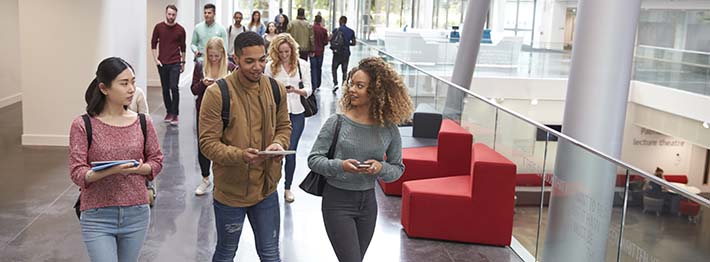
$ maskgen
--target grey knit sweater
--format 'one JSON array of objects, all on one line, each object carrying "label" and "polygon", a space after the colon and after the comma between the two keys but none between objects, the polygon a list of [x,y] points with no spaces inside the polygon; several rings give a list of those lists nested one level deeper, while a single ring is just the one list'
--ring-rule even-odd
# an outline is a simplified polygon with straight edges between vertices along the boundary
[{"label": "grey knit sweater", "polygon": [[[308,165],[311,170],[327,177],[328,184],[340,189],[358,191],[366,190],[374,188],[377,176],[381,178],[386,182],[391,182],[399,179],[405,169],[402,161],[402,149],[400,133],[396,125],[387,125],[383,127],[376,125],[364,125],[355,122],[341,114],[342,122],[333,159],[328,159],[327,155],[335,130],[338,116],[337,114],[330,117],[322,127],[308,158]],[[371,159],[381,161],[383,168],[377,175],[350,173],[344,172],[342,165],[343,159],[355,159],[362,162]],[[383,160],[386,154],[387,162]]]}]

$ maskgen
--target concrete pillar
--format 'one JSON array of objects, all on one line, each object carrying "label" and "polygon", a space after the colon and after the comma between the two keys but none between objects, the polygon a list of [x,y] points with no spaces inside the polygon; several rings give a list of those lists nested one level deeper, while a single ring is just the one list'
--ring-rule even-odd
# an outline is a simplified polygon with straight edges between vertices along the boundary
[{"label": "concrete pillar", "polygon": [[[577,15],[571,67],[567,90],[565,111],[563,119],[563,133],[613,157],[620,157],[622,143],[635,38],[640,7],[640,0],[580,0]],[[612,208],[617,167],[565,141],[559,140],[555,170],[542,261],[606,261],[608,251],[616,258],[616,250],[606,250],[611,226],[618,233],[620,221],[611,221]],[[618,243],[611,243],[610,248],[616,248]]]},{"label": "concrete pillar", "polygon": [[[474,71],[478,53],[480,46],[480,42],[486,18],[490,5],[490,0],[469,0],[461,32],[459,47],[455,62],[452,78],[452,82],[465,88],[469,89]],[[446,104],[443,112],[445,116],[452,119],[459,120],[463,109],[463,99],[466,97],[464,92],[454,88],[448,88],[447,93]]]}]

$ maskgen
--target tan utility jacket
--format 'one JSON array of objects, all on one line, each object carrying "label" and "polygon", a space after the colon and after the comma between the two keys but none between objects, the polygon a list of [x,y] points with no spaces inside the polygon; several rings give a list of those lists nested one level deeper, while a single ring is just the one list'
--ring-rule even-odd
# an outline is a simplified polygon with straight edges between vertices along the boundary
[{"label": "tan utility jacket", "polygon": [[281,163],[268,159],[257,165],[251,165],[243,160],[244,150],[250,147],[262,150],[274,143],[280,144],[284,149],[288,149],[291,132],[291,125],[288,113],[285,88],[279,83],[279,90],[281,94],[280,104],[276,106],[268,77],[263,76],[258,84],[239,81],[238,70],[225,77],[229,87],[230,99],[230,120],[227,128],[223,131],[221,115],[222,107],[221,93],[218,85],[214,84],[207,88],[202,101],[198,127],[200,148],[205,156],[213,162],[214,186],[214,198],[221,203],[233,207],[244,207],[251,206],[256,204],[275,191],[281,177]]}]

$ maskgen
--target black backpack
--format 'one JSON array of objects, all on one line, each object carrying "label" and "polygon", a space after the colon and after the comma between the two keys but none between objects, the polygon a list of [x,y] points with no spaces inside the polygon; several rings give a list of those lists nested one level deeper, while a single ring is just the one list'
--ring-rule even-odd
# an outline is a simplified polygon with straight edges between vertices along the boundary
[{"label": "black backpack", "polygon": [[[84,121],[87,138],[88,145],[87,150],[91,147],[92,143],[92,126],[90,120],[90,116],[87,114],[83,114],[82,117],[83,121]],[[143,140],[144,154],[145,152],[145,147],[147,138],[146,121],[146,116],[141,113],[138,114],[142,133],[144,139]],[[76,201],[74,207],[77,217],[80,218],[80,195]]]},{"label": "black backpack", "polygon": [[330,49],[334,52],[332,53],[337,54],[344,53],[347,48],[344,37],[344,33],[343,33],[340,28],[336,29],[331,38],[330,43]]},{"label": "black backpack", "polygon": [[[229,95],[228,86],[225,79],[223,78],[216,81],[220,89],[222,100],[222,106],[221,117],[223,124],[223,130],[225,130],[229,124],[230,112],[230,99]],[[281,96],[278,84],[274,78],[268,77],[269,79],[275,103],[276,103],[277,113],[278,111],[278,105],[280,104]]]}]

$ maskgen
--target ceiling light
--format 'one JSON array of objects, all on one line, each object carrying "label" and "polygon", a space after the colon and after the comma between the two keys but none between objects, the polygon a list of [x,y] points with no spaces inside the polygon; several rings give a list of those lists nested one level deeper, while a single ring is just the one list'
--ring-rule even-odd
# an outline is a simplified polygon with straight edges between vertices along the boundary
[{"label": "ceiling light", "polygon": [[537,100],[539,99],[534,98],[536,99],[532,99],[530,102],[531,105],[537,105],[539,101]]},{"label": "ceiling light", "polygon": [[707,129],[708,128],[710,128],[710,124],[707,122],[703,122],[702,126]]}]

